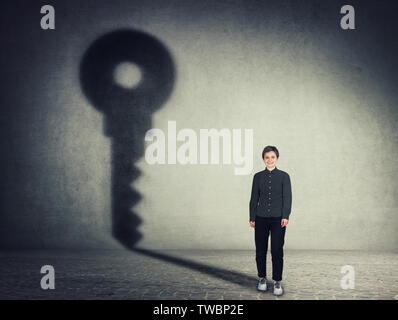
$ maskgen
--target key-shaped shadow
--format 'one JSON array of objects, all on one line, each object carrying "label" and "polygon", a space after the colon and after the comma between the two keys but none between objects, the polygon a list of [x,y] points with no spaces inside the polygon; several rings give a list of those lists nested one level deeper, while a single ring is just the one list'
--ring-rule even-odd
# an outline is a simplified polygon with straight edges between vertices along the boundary
[{"label": "key-shaped shadow", "polygon": [[[102,36],[93,43],[84,54],[80,67],[80,79],[83,92],[96,109],[105,114],[105,135],[112,139],[112,167],[111,180],[112,235],[125,247],[138,253],[205,273],[209,275],[242,285],[252,287],[255,279],[241,273],[207,265],[181,258],[174,257],[149,250],[137,248],[136,245],[143,235],[136,229],[142,220],[130,209],[140,200],[141,196],[137,191],[131,188],[131,184],[139,175],[139,170],[133,165],[144,153],[144,138],[146,131],[151,128],[151,114],[165,103],[171,92],[175,81],[175,67],[171,56],[166,48],[159,40],[144,32],[132,30],[118,30]],[[142,77],[138,85],[132,88],[125,88],[115,82],[114,72],[118,65],[126,62],[133,63],[140,69]]]},{"label": "key-shaped shadow", "polygon": [[[172,90],[174,82],[175,70],[172,58],[165,46],[158,40],[147,33],[127,29],[114,31],[102,36],[93,43],[84,54],[80,67],[80,80],[83,91],[94,107],[105,114],[105,135],[111,137],[112,151],[111,193],[112,197],[112,235],[128,248],[133,248],[142,236],[137,229],[142,220],[130,209],[142,198],[139,193],[131,188],[132,182],[141,174],[134,164],[144,153],[144,138],[146,131],[151,128],[151,114],[166,101]],[[141,72],[141,79],[134,88],[124,87],[115,82],[114,71],[122,63],[130,63],[137,66]]]}]

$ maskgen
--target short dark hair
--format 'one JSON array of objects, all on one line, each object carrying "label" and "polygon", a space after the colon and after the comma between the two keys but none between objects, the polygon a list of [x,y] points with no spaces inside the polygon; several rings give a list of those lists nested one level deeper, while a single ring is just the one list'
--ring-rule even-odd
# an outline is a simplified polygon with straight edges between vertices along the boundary
[{"label": "short dark hair", "polygon": [[279,157],[279,153],[278,149],[274,146],[266,146],[263,151],[262,154],[262,159],[264,159],[265,152],[266,153],[272,151],[274,151],[278,159]]}]

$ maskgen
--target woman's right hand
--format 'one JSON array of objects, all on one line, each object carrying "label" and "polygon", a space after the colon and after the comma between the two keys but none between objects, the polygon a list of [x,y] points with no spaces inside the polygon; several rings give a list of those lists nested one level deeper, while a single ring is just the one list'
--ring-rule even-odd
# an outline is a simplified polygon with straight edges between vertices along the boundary
[{"label": "woman's right hand", "polygon": [[250,221],[250,227],[255,228],[255,221]]}]

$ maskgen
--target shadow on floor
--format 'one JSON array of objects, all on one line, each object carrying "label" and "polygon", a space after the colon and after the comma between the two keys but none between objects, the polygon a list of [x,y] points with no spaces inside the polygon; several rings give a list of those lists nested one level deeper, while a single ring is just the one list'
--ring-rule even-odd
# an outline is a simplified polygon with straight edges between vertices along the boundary
[{"label": "shadow on floor", "polygon": [[154,251],[135,247],[137,248],[130,248],[131,251],[170,263],[197,271],[222,280],[237,284],[244,287],[251,288],[256,288],[258,278],[254,277],[235,271],[224,269],[219,267],[211,266],[198,262],[178,257],[171,256]]}]

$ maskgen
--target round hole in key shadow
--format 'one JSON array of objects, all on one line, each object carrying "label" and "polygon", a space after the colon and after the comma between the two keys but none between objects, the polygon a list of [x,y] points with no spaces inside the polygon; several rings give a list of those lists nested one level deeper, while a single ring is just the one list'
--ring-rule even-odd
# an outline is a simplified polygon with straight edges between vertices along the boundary
[{"label": "round hole in key shadow", "polygon": [[126,89],[133,89],[137,87],[140,83],[142,78],[142,74],[139,68],[134,64],[130,62],[123,62],[118,65],[117,65],[113,72],[114,82],[120,86]]},{"label": "round hole in key shadow", "polygon": [[175,79],[175,67],[171,56],[165,45],[153,36],[141,31],[126,29],[109,32],[100,37],[92,43],[84,54],[80,66],[80,80],[82,90],[93,106],[98,110],[104,113],[104,133],[111,138],[112,158],[111,190],[112,204],[112,235],[128,248],[133,248],[143,235],[137,231],[137,226],[141,223],[141,219],[131,209],[140,201],[141,197],[137,190],[131,188],[133,180],[139,176],[140,172],[133,164],[144,155],[144,135],[152,126],[151,116],[153,112],[162,106],[171,94]]}]

